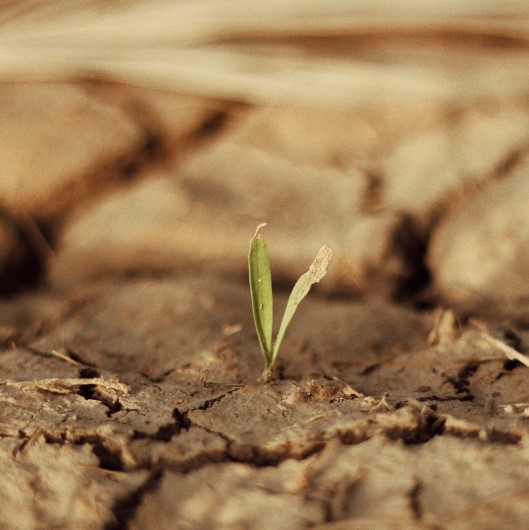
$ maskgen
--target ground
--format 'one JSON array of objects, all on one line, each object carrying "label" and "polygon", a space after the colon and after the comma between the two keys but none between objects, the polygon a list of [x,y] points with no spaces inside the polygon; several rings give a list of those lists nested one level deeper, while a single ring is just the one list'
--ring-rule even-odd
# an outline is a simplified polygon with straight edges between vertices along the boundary
[{"label": "ground", "polygon": [[[66,71],[44,53],[51,39],[91,39],[96,28],[88,22],[79,36],[56,32],[54,13],[33,2],[28,12],[40,13],[42,65],[36,74],[24,53],[35,55],[31,17],[23,9],[17,15],[19,33],[0,37],[6,55],[0,61],[7,78],[0,86],[0,326],[0,527],[8,529],[295,528],[346,529],[526,529],[529,487],[529,267],[529,94],[527,30],[517,23],[528,13],[507,2],[500,14],[481,2],[464,14],[441,10],[431,19],[418,9],[399,22],[376,10],[360,15],[340,4],[338,18],[320,16],[321,27],[299,11],[286,11],[279,31],[272,11],[253,14],[262,24],[258,32],[246,7],[231,2],[232,13],[246,13],[233,28],[226,20],[192,26],[194,10],[175,3],[181,30],[173,51],[183,54],[164,78],[155,67],[169,41],[159,17],[160,55],[152,55],[153,67],[105,62],[95,51],[70,57]],[[265,221],[274,285],[276,323],[294,282],[324,243],[336,253],[328,274],[302,303],[287,333],[272,382],[260,382],[263,363],[253,326],[247,272],[247,251],[256,226]],[[101,15],[111,26],[122,10],[144,22],[162,12],[139,1],[126,8],[118,3]],[[191,74],[196,58],[212,57],[198,83]],[[64,12],[70,17],[94,4],[88,1]],[[131,36],[120,53],[140,45]],[[15,68],[7,58],[19,57]]]}]

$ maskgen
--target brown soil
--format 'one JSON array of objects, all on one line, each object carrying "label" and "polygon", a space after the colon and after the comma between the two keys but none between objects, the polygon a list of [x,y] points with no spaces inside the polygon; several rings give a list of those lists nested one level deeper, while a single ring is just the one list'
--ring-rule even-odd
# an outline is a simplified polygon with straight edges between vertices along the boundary
[{"label": "brown soil", "polygon": [[[0,68],[6,80],[0,84],[0,460],[0,529],[345,529],[512,530],[528,528],[529,468],[529,84],[528,10],[519,2],[432,5],[430,15],[421,2],[378,2],[360,12],[339,1],[330,15],[318,1],[281,13],[278,3],[261,3],[254,14],[246,2],[228,1],[233,18],[224,16],[224,3],[212,0],[207,18],[194,4],[174,2],[170,17],[153,2],[115,2],[106,10],[92,0],[80,2],[11,2],[0,10]],[[324,243],[336,253],[327,277],[304,299],[287,334],[272,382],[259,383],[263,365],[252,321],[246,265],[249,238],[263,220],[271,257],[277,321],[294,281]],[[136,28],[158,27],[157,35],[128,33],[121,15]],[[85,46],[98,36],[105,41],[99,46]],[[117,49],[110,61],[100,50]],[[89,14],[98,5],[97,25]]]},{"label": "brown soil", "polygon": [[[470,325],[457,325],[451,312],[418,312],[381,301],[337,301],[314,297],[303,303],[286,341],[275,381],[257,384],[262,362],[252,327],[247,287],[217,278],[124,279],[100,284],[68,296],[32,295],[2,305],[4,352],[1,357],[1,446],[5,477],[0,487],[3,505],[11,508],[1,514],[3,527],[38,528],[44,519],[47,526],[75,528],[203,528],[208,527],[293,528],[490,528],[508,521],[522,529],[527,512],[524,496],[529,487],[527,442],[527,368],[505,357],[485,331]],[[523,351],[527,348],[527,331],[504,323],[494,329],[494,337]]]}]

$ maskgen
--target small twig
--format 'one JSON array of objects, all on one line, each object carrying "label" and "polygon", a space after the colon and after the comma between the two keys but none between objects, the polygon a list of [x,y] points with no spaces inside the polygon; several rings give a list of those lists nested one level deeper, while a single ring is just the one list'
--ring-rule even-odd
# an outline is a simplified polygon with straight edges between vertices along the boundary
[{"label": "small twig", "polygon": [[503,342],[491,336],[486,325],[482,322],[478,320],[474,319],[470,319],[469,322],[470,323],[482,331],[481,335],[488,343],[497,348],[510,360],[515,360],[528,367],[529,367],[529,357],[519,352],[513,348],[509,346]]},{"label": "small twig", "polygon": [[48,354],[52,356],[60,359],[77,366],[82,366],[82,364],[65,354],[55,350],[51,350]]},{"label": "small twig", "polygon": [[485,340],[486,340],[492,345],[496,347],[505,354],[506,357],[510,360],[515,360],[528,367],[529,367],[529,357],[521,353],[499,340],[494,338],[489,335],[484,335]]}]

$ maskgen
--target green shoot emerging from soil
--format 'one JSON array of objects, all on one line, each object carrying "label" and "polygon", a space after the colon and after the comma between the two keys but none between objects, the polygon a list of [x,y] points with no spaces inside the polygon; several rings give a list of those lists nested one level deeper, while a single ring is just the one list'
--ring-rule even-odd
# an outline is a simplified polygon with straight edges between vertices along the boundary
[{"label": "green shoot emerging from soil", "polygon": [[332,249],[325,245],[321,248],[308,271],[301,276],[296,283],[290,295],[274,344],[272,344],[273,320],[273,299],[270,263],[266,243],[261,237],[260,231],[266,224],[262,224],[257,227],[256,232],[250,243],[249,262],[249,276],[252,306],[255,327],[264,359],[265,367],[262,378],[265,382],[270,380],[273,368],[277,358],[280,347],[286,331],[300,303],[308,293],[312,285],[320,281],[326,273],[333,254]]}]

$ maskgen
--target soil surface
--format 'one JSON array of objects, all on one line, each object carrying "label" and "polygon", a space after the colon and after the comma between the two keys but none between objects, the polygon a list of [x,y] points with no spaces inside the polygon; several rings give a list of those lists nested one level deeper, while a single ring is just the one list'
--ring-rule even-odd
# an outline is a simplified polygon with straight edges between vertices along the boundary
[{"label": "soil surface", "polygon": [[313,525],[331,528],[490,528],[508,522],[521,529],[527,516],[526,493],[529,488],[527,434],[528,401],[527,368],[507,358],[493,339],[525,350],[528,338],[527,330],[502,327],[493,335],[474,326],[458,326],[452,312],[418,312],[384,301],[342,301],[315,297],[304,302],[286,340],[276,379],[268,384],[257,384],[261,369],[260,355],[252,327],[247,287],[211,278],[181,278],[133,279],[97,283],[74,295],[30,294],[1,305],[5,346],[1,358],[1,442],[4,476],[1,487],[3,528],[39,528],[43,525],[73,528],[203,528],[207,527],[304,528]]},{"label": "soil surface", "polygon": [[[359,15],[362,29],[344,14],[339,32],[326,17],[322,34],[296,7],[277,25],[257,27],[233,1],[235,28],[222,19],[183,38],[187,52],[242,60],[206,66],[207,79],[197,87],[187,78],[156,78],[156,59],[148,77],[138,80],[125,60],[129,42],[111,64],[82,53],[49,78],[21,81],[0,57],[6,80],[0,84],[0,458],[0,528],[5,529],[350,529],[525,529],[529,516],[529,95],[527,28],[505,24],[507,15],[478,2],[463,26],[456,13],[440,10],[434,23],[417,10],[414,26],[376,12]],[[293,284],[324,243],[336,252],[328,274],[302,303],[287,333],[271,383],[258,382],[264,366],[253,326],[246,266],[251,235],[262,221],[271,258],[277,323]],[[32,1],[30,9],[0,8],[0,24],[13,30],[0,38],[7,55],[28,51],[36,21],[44,27],[38,41],[44,63],[49,42],[93,38],[89,19],[79,37],[56,32],[54,10]],[[129,22],[144,3],[117,4],[100,14],[111,28],[125,14]],[[62,22],[78,23],[94,2],[86,1],[74,9],[57,2]],[[192,12],[175,3],[171,10],[191,25]],[[160,36],[148,45],[169,46],[160,18]],[[513,3],[513,24],[529,14]],[[154,1],[140,20],[162,13]],[[258,15],[270,24],[273,12]]]}]

